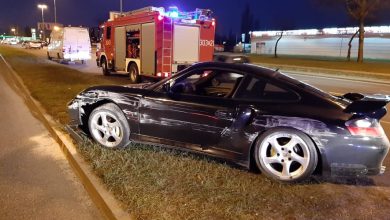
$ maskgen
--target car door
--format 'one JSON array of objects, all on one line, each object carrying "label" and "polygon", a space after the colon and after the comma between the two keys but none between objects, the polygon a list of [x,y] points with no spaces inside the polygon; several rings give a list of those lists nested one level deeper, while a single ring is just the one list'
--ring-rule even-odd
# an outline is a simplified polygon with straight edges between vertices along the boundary
[{"label": "car door", "polygon": [[[230,79],[226,73],[231,75],[230,71],[214,69],[203,69],[192,72],[181,78],[167,83],[171,85],[169,92],[164,91],[160,88],[143,98],[140,108],[140,132],[144,135],[169,140],[183,142],[183,146],[212,154],[221,154],[216,147],[226,126],[230,126],[233,121],[236,109],[236,103],[230,98],[240,81],[245,76],[242,74],[233,75]],[[218,75],[224,77],[214,77]]]}]

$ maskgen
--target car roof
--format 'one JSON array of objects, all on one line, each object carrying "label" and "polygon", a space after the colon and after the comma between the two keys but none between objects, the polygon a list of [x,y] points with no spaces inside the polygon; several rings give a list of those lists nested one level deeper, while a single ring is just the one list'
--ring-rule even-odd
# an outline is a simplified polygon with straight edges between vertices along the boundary
[{"label": "car roof", "polygon": [[201,63],[197,63],[191,66],[190,69],[195,69],[214,68],[229,69],[256,75],[261,77],[270,78],[274,78],[282,74],[276,70],[252,64],[244,63],[234,63],[214,62],[203,62]]},{"label": "car roof", "polygon": [[198,69],[213,68],[222,69],[226,69],[249,74],[273,81],[277,81],[280,84],[288,85],[289,86],[293,86],[303,92],[314,94],[314,95],[331,99],[335,98],[335,97],[319,89],[308,84],[291,77],[283,73],[279,72],[279,69],[276,70],[256,65],[252,64],[242,63],[235,63],[213,62],[205,62],[203,63],[198,63],[191,66],[187,71],[191,71],[190,68]]}]

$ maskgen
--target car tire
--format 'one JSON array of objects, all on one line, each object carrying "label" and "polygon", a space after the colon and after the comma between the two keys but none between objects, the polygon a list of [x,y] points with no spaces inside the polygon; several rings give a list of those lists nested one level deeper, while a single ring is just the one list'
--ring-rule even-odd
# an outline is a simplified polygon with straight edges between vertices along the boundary
[{"label": "car tire", "polygon": [[140,82],[141,81],[141,77],[140,77],[137,64],[133,63],[129,64],[128,68],[129,76],[131,83],[135,84]]},{"label": "car tire", "polygon": [[105,58],[102,58],[101,63],[101,64],[103,75],[110,75],[110,71],[109,71],[107,62]]},{"label": "car tire", "polygon": [[130,128],[128,123],[121,109],[116,105],[112,103],[108,103],[96,108],[92,112],[89,117],[88,124],[88,128],[91,135],[94,140],[98,143],[104,147],[113,149],[126,147],[130,142]]},{"label": "car tire", "polygon": [[257,165],[261,172],[270,178],[282,182],[298,182],[306,180],[310,177],[316,168],[318,161],[318,154],[314,142],[304,133],[295,129],[285,128],[274,128],[267,131],[259,137],[255,145],[254,156]]}]

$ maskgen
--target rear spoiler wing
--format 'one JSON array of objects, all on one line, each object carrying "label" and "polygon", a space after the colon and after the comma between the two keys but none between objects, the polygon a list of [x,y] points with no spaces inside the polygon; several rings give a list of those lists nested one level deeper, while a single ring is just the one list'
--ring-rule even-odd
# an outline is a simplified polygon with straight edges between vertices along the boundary
[{"label": "rear spoiler wing", "polygon": [[[342,96],[345,98],[351,101],[351,105],[350,103],[345,109],[344,112],[349,113],[361,113],[359,114],[370,113],[376,115],[376,113],[382,112],[382,117],[386,114],[386,110],[385,108],[388,103],[390,103],[390,95],[382,95],[378,94],[372,95],[368,95],[357,93],[348,93]],[[383,113],[384,110],[384,115]]]}]

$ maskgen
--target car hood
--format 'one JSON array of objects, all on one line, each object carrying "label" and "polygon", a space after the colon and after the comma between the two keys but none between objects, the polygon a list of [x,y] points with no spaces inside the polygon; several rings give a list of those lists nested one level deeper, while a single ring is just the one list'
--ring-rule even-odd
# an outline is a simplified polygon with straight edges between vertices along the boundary
[{"label": "car hood", "polygon": [[149,83],[145,83],[133,84],[125,85],[126,87],[131,88],[143,89],[148,87],[154,84],[155,83],[147,82]]},{"label": "car hood", "polygon": [[143,83],[141,84],[121,85],[122,86],[116,85],[106,85],[96,86],[90,87],[83,91],[77,96],[79,97],[100,98],[107,98],[111,96],[117,96],[116,94],[120,95],[122,94],[143,95],[144,95],[151,91],[147,87],[153,84],[151,83]]}]

